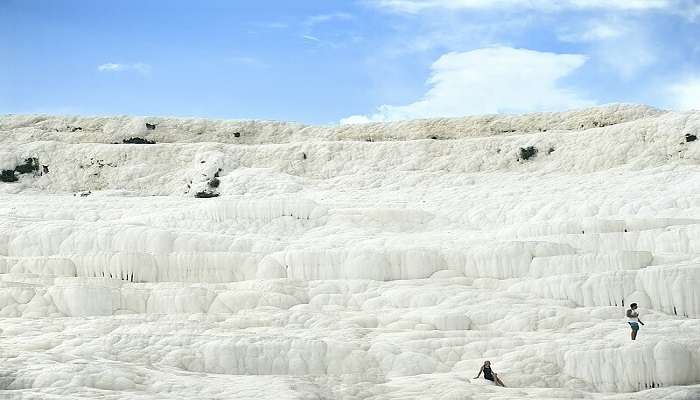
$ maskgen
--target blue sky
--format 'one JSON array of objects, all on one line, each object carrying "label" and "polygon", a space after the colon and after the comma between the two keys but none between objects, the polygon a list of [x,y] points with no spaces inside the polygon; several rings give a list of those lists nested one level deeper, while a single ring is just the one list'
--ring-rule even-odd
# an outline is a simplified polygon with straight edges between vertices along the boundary
[{"label": "blue sky", "polygon": [[159,115],[288,120],[323,124],[506,112],[560,110],[614,102],[644,103],[663,108],[682,109],[700,108],[700,0],[382,0],[174,1],[0,0],[0,113],[39,113],[101,115]]}]

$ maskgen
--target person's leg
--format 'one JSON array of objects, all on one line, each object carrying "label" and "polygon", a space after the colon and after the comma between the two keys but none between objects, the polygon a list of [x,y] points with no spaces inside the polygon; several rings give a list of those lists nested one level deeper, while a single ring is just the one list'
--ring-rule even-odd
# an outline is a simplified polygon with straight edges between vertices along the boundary
[{"label": "person's leg", "polygon": [[504,387],[506,387],[505,386],[498,376],[498,375],[494,373],[494,382],[498,385]]},{"label": "person's leg", "polygon": [[636,340],[637,333],[638,331],[633,329],[631,334],[631,338],[632,340]]}]

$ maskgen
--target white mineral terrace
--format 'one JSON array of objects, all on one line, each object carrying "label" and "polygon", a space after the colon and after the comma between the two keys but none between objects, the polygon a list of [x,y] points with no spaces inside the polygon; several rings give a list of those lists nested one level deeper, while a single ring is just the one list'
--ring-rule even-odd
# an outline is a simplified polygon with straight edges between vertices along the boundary
[{"label": "white mineral terrace", "polygon": [[[567,399],[700,399],[700,139],[700,112],[666,112],[642,106],[615,105],[572,112],[409,121],[397,123],[320,127],[292,123],[163,118],[0,116],[0,399]],[[624,312],[631,302],[638,302],[642,326],[634,342]],[[490,360],[506,388],[474,378],[485,360]]]}]

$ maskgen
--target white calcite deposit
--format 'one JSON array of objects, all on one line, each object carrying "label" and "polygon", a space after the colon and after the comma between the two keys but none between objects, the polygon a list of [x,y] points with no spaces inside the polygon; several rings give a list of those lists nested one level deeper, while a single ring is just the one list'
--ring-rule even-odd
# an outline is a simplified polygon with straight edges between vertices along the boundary
[{"label": "white calcite deposit", "polygon": [[[14,116],[0,118],[0,398],[17,399],[572,399],[700,399],[700,139],[700,112],[674,113],[638,106],[615,105],[571,112],[426,120],[326,127],[276,122],[162,118]],[[624,310],[631,302],[638,302],[644,324],[633,343]],[[474,377],[487,358],[506,385],[505,389]]]}]

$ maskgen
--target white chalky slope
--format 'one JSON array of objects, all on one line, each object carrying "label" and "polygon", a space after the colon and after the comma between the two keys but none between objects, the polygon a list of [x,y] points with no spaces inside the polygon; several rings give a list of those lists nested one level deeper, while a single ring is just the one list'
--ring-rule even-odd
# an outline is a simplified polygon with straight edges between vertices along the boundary
[{"label": "white chalky slope", "polygon": [[[672,113],[641,106],[616,105],[578,111],[326,127],[266,121],[219,121],[177,118],[0,116],[0,385],[0,398],[35,399],[524,399],[700,399],[700,139],[700,112]],[[636,342],[631,341],[623,311],[632,302],[638,302],[644,323]],[[508,388],[472,379],[487,358]]]}]

